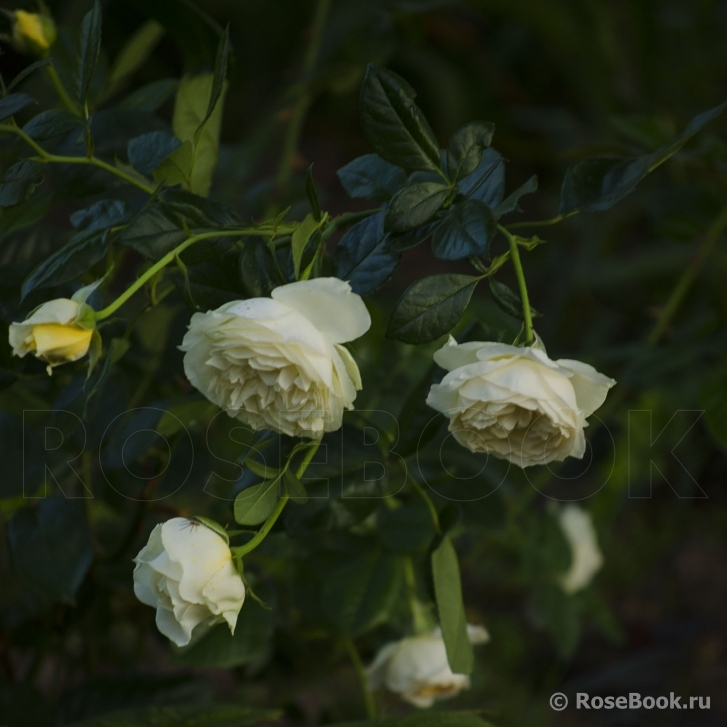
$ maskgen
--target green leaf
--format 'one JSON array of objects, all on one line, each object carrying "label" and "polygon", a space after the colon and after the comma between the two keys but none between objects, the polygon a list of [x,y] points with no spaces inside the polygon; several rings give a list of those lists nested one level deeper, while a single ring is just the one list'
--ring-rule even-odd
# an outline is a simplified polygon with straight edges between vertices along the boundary
[{"label": "green leaf", "polygon": [[495,301],[502,310],[516,318],[523,320],[522,303],[519,295],[505,284],[498,281],[491,277],[489,283],[492,294]]},{"label": "green leaf", "polygon": [[6,92],[9,93],[21,82],[37,70],[48,65],[51,61],[50,56],[39,60],[29,65],[16,75],[7,87]]},{"label": "green leaf", "polygon": [[15,93],[0,98],[0,121],[12,116],[23,109],[32,104],[36,103],[35,99],[24,93]]},{"label": "green leaf", "polygon": [[324,585],[322,597],[324,610],[335,624],[340,635],[346,637],[355,637],[366,632],[387,620],[399,597],[403,580],[403,561],[400,557],[382,552],[373,552],[353,560],[330,574]]},{"label": "green leaf", "polygon": [[401,255],[389,249],[384,231],[384,215],[380,212],[361,221],[349,229],[340,240],[335,250],[336,276],[349,282],[354,292],[360,295],[366,295],[376,290],[388,280],[397,268]]},{"label": "green leaf", "polygon": [[272,290],[285,282],[276,264],[273,256],[269,248],[263,240],[258,238],[247,238],[239,258],[239,265],[240,277],[243,285],[250,297],[269,297]]},{"label": "green leaf", "polygon": [[236,522],[242,525],[257,525],[264,522],[272,512],[279,499],[280,477],[276,477],[245,489],[237,497],[234,504],[234,515]]},{"label": "green leaf", "polygon": [[131,217],[131,213],[127,204],[122,200],[105,199],[94,204],[90,208],[76,211],[70,217],[71,223],[77,230],[88,231],[102,230],[128,223]]},{"label": "green leaf", "polygon": [[466,617],[462,597],[462,591],[459,566],[456,552],[449,536],[445,536],[439,546],[432,554],[432,570],[437,607],[448,660],[451,670],[458,674],[471,674],[474,664],[474,656],[473,649],[468,637]]},{"label": "green leaf", "polygon": [[404,233],[388,233],[386,237],[385,248],[389,251],[395,253],[400,253],[417,246],[428,239],[442,222],[438,215],[434,220],[426,224]]},{"label": "green leaf", "polygon": [[490,146],[495,128],[493,122],[475,121],[464,125],[454,134],[450,140],[447,151],[447,167],[450,180],[454,182],[468,176],[474,172],[481,162],[483,151]]},{"label": "green leaf", "polygon": [[270,650],[275,621],[275,612],[265,609],[247,600],[238,616],[234,635],[230,634],[230,629],[226,623],[215,626],[198,641],[187,647],[177,650],[175,656],[176,660],[187,667],[221,669],[229,669],[260,662]]},{"label": "green leaf", "polygon": [[260,722],[276,719],[280,714],[275,711],[215,703],[211,704],[142,707],[99,716],[69,725],[69,727],[252,727]]},{"label": "green leaf", "polygon": [[200,123],[197,129],[198,133],[212,115],[222,95],[224,90],[228,64],[229,52],[229,24],[221,36],[218,44],[212,81],[207,108],[203,119]]},{"label": "green leaf", "polygon": [[28,160],[23,160],[13,165],[6,170],[0,182],[0,207],[9,207],[20,204],[30,198],[36,188],[43,180],[40,163]]},{"label": "green leaf", "polygon": [[82,120],[74,114],[64,109],[51,109],[53,110],[44,111],[34,117],[23,126],[23,131],[32,138],[38,141],[43,141],[81,129],[83,125]]},{"label": "green leaf", "polygon": [[403,78],[388,70],[369,64],[362,86],[360,100],[362,126],[364,134],[376,153],[385,160],[408,170],[436,170],[440,168],[440,157],[439,146],[432,130],[424,115],[414,102],[416,94],[412,88]]},{"label": "green leaf", "polygon": [[148,20],[140,26],[126,43],[115,59],[109,75],[109,84],[114,87],[135,73],[144,66],[156,46],[163,36],[165,31],[162,25],[154,20]]},{"label": "green leaf", "polygon": [[175,137],[162,131],[154,131],[132,139],[128,143],[127,151],[130,163],[142,174],[151,175],[158,166],[173,152],[180,147],[182,142]]},{"label": "green leaf", "polygon": [[418,280],[409,287],[396,304],[390,320],[386,335],[391,338],[409,343],[417,344],[432,341],[447,333],[458,323],[466,308],[480,278],[458,274],[440,274]]},{"label": "green leaf", "polygon": [[476,199],[487,204],[493,209],[503,200],[505,185],[505,162],[501,155],[490,147],[484,150],[479,164],[475,171],[465,178],[460,180],[457,185],[460,194],[472,199]]},{"label": "green leaf", "polygon": [[31,292],[37,289],[61,284],[75,279],[88,270],[105,257],[108,251],[109,243],[109,235],[107,230],[92,230],[83,231],[75,236],[65,245],[43,261],[27,276],[23,283],[21,293],[22,300]]},{"label": "green leaf", "polygon": [[[520,320],[523,320],[522,302],[520,296],[507,285],[498,281],[491,277],[489,280],[490,289],[494,300],[501,309],[510,315]],[[533,318],[537,318],[541,316],[539,312],[531,306],[530,312]]]},{"label": "green leaf", "polygon": [[432,249],[435,256],[444,260],[459,260],[474,256],[485,256],[489,253],[490,242],[496,230],[496,220],[490,207],[484,203],[474,199],[466,199],[454,205],[451,210],[434,232],[432,242]]},{"label": "green leaf", "polygon": [[89,87],[99,58],[101,44],[102,14],[99,0],[95,0],[92,8],[82,19],[76,58],[76,93],[82,108],[86,106]]},{"label": "green leaf", "polygon": [[292,235],[291,248],[294,267],[294,271],[296,279],[300,279],[301,269],[301,262],[305,248],[312,236],[319,228],[320,224],[315,218],[313,214],[308,214],[295,230]]},{"label": "green leaf", "polygon": [[292,501],[297,504],[305,504],[308,500],[308,494],[303,484],[293,472],[289,469],[285,471],[283,480],[285,492],[289,495]]},{"label": "green leaf", "polygon": [[697,133],[708,123],[721,114],[727,107],[727,101],[694,117],[682,133],[672,142],[649,154],[631,158],[589,158],[576,162],[567,169],[561,192],[560,213],[564,215],[577,211],[603,211],[608,209],[633,191],[639,182],[657,167],[677,152]]},{"label": "green leaf", "polygon": [[409,231],[430,221],[440,209],[450,193],[450,189],[447,185],[430,181],[411,184],[403,188],[393,197],[386,210],[385,223],[386,230],[400,233]]},{"label": "green leaf", "polygon": [[154,175],[156,181],[171,184],[183,181],[189,190],[203,196],[208,196],[218,157],[220,131],[225,87],[224,83],[211,114],[207,116],[208,107],[216,91],[216,80],[214,74],[205,74],[197,76],[184,76],[177,91],[172,125],[175,136],[183,142],[182,146],[170,155],[168,159],[157,168]]},{"label": "green leaf", "polygon": [[493,209],[495,217],[499,218],[504,215],[518,210],[519,200],[523,195],[536,192],[538,188],[538,183],[537,177],[535,174]]},{"label": "green leaf", "polygon": [[404,504],[395,509],[385,509],[379,515],[377,522],[378,532],[383,545],[388,550],[399,553],[409,554],[424,553],[429,548],[435,533],[431,515],[424,503],[418,500]]},{"label": "green leaf", "polygon": [[311,163],[306,172],[305,188],[307,197],[314,217],[316,221],[321,221],[321,211],[319,199],[312,173],[313,166]]},{"label": "green leaf", "polygon": [[363,198],[378,202],[387,202],[407,183],[407,177],[403,169],[388,162],[376,154],[368,154],[357,158],[345,166],[338,170],[337,174],[345,190],[351,198]]},{"label": "green leaf", "polygon": [[83,499],[68,499],[63,496],[52,496],[41,500],[36,507],[26,507],[18,511],[8,525],[8,536],[14,569],[25,580],[41,591],[64,602],[72,604],[76,593],[92,561],[94,552],[92,536],[86,519],[86,506]]}]

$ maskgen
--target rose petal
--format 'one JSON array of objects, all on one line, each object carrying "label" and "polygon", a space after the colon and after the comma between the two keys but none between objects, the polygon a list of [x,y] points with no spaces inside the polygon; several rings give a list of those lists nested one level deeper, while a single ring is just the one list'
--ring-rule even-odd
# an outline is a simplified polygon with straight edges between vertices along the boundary
[{"label": "rose petal", "polygon": [[271,297],[297,311],[304,316],[323,334],[333,343],[345,343],[360,337],[370,328],[371,320],[370,315],[361,297],[353,292],[349,284],[336,278],[317,278],[306,281],[300,281],[275,288],[271,293]]}]

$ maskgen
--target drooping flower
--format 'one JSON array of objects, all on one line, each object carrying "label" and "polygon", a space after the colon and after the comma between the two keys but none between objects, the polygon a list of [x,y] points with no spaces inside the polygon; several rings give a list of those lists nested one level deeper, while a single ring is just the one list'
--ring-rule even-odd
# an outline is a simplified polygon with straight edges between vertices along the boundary
[{"label": "drooping flower", "polygon": [[603,557],[597,541],[597,534],[592,522],[589,512],[578,506],[573,504],[564,506],[560,511],[558,517],[561,528],[570,546],[571,552],[571,565],[567,572],[560,577],[560,583],[566,593],[572,594],[586,587],[603,564]]},{"label": "drooping flower", "polygon": [[471,451],[492,454],[522,467],[563,460],[568,457],[582,458],[586,447],[584,431],[587,417],[602,405],[615,381],[601,374],[588,364],[573,360],[551,360],[540,346],[524,347],[488,342],[469,342],[458,345],[451,336],[449,342],[434,354],[435,361],[449,372],[440,383],[432,386],[427,401],[428,405],[450,418],[449,429],[457,441]]},{"label": "drooping flower", "polygon": [[174,518],[154,527],[147,544],[134,559],[136,566],[133,574],[135,595],[142,603],[156,608],[156,622],[158,630],[178,646],[185,646],[190,642],[194,629],[201,624],[212,625],[225,620],[233,633],[245,596],[245,589],[242,579],[234,565],[229,545],[221,535],[200,522],[183,518]]}]

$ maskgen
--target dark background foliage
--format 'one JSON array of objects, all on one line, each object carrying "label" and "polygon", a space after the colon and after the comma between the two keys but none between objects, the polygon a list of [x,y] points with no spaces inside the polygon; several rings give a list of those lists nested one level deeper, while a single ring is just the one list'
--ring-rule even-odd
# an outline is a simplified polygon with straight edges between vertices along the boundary
[{"label": "dark background foliage", "polygon": [[[468,615],[489,627],[493,642],[478,651],[472,689],[450,706],[481,709],[498,725],[722,725],[727,715],[727,499],[727,296],[724,239],[705,256],[701,246],[727,200],[727,151],[722,117],[609,212],[584,214],[535,231],[548,242],[523,256],[533,304],[543,315],[535,324],[552,357],[580,358],[620,382],[591,430],[592,449],[583,462],[525,474],[490,463],[473,481],[449,481],[430,463],[441,497],[466,526],[458,540]],[[393,69],[411,83],[441,145],[469,119],[488,119],[496,124],[494,147],[507,158],[507,193],[537,173],[540,191],[521,200],[524,220],[554,217],[566,167],[583,156],[647,154],[669,142],[697,114],[727,98],[727,3],[722,0],[551,0],[547,3],[528,0],[333,0],[314,67],[306,65],[315,8],[308,0],[206,0],[207,25],[188,4],[167,0],[116,0],[104,4],[104,63],[151,14],[169,31],[117,98],[157,81],[212,67],[219,29],[229,23],[233,53],[224,113],[221,155],[211,194],[247,219],[262,219],[290,205],[293,218],[306,214],[305,170],[311,165],[323,208],[333,215],[368,206],[348,199],[335,171],[370,150],[359,125],[358,89],[369,61]],[[372,508],[340,501],[331,508],[293,508],[250,565],[261,596],[276,606],[273,612],[256,607],[227,658],[224,644],[176,656],[154,631],[151,612],[132,598],[130,561],[156,519],[208,509],[223,522],[230,521],[229,502],[209,498],[210,491],[226,495],[225,482],[206,480],[221,461],[205,451],[205,428],[216,412],[186,388],[177,349],[189,313],[166,303],[143,316],[130,351],[87,405],[86,453],[77,462],[96,499],[52,499],[23,509],[23,474],[36,494],[43,481],[40,434],[23,436],[23,410],[56,408],[82,414],[78,396],[84,373],[57,372],[52,383],[39,379],[37,362],[16,362],[2,345],[0,521],[4,532],[0,549],[0,723],[13,727],[67,724],[127,706],[224,702],[283,709],[289,724],[323,724],[360,717],[361,707],[353,670],[325,629],[341,615],[321,613],[317,594],[355,546],[347,529],[365,520]],[[415,348],[383,338],[392,305],[411,281],[439,272],[467,272],[462,264],[437,260],[422,246],[407,252],[397,273],[372,299],[375,326],[354,348],[366,383],[356,408],[400,413],[407,396],[425,390],[432,345]],[[37,290],[18,308],[20,285],[27,272],[70,235],[69,215],[105,191],[88,172],[53,170],[42,189],[32,228],[5,210],[0,217],[2,317],[10,322],[50,296]],[[607,563],[593,586],[575,600],[549,596],[540,578],[557,560],[545,533],[549,501],[588,498]],[[556,691],[619,695],[631,692],[711,696],[710,712],[551,712],[547,698]],[[477,319],[503,340],[514,339],[519,324],[498,310],[484,284],[476,292],[458,334]],[[144,406],[127,430],[166,431],[176,454],[162,475],[169,453],[142,432],[129,440],[135,451],[123,453],[124,431],[102,442],[106,427],[125,409]],[[106,125],[96,147],[163,127],[173,113],[171,96],[137,133],[121,116]],[[367,659],[385,639],[400,636],[405,618],[393,608],[359,639]],[[691,265],[696,279],[656,342],[652,336],[673,289]],[[381,517],[377,528],[386,552],[419,552],[429,544],[394,537],[402,527]],[[83,0],[48,2],[59,25],[76,29],[89,4]],[[172,424],[159,422],[169,408],[188,424],[198,455],[191,461]],[[218,458],[233,459],[239,454],[221,417],[210,442]],[[71,415],[56,415],[55,425],[80,452],[83,438]],[[13,78],[29,61],[8,48],[0,60],[4,78]],[[480,469],[464,455],[452,465],[459,475]],[[30,79],[27,89],[38,98],[51,98],[44,83]],[[416,421],[402,418],[402,455]],[[121,291],[134,275],[132,266],[113,283]],[[78,483],[61,479],[62,492],[79,494]],[[388,714],[403,709],[385,696]],[[121,471],[124,455],[137,476]],[[225,288],[215,268],[212,287]],[[393,457],[389,479],[398,483]]]}]

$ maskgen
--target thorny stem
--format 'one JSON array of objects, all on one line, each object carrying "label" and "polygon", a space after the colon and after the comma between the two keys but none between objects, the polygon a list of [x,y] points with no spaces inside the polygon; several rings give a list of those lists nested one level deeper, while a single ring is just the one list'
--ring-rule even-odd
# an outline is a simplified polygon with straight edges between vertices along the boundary
[{"label": "thorny stem", "polygon": [[190,237],[168,253],[148,269],[123,293],[107,307],[96,313],[96,320],[101,320],[107,318],[117,310],[142,287],[149,280],[167,265],[173,262],[180,253],[195,243],[202,240],[225,237],[258,236],[270,232],[281,231],[283,235],[292,232],[293,227],[281,226],[275,229],[262,227],[257,228],[225,229],[207,232]]},{"label": "thorny stem", "polygon": [[368,681],[363,664],[357,649],[352,640],[348,639],[343,639],[342,643],[348,654],[354,667],[363,695],[368,719],[373,720],[377,719],[377,710],[373,695],[369,688]]},{"label": "thorny stem", "polygon": [[14,134],[22,139],[40,156],[34,160],[43,163],[59,163],[89,165],[102,169],[145,192],[150,195],[154,193],[155,189],[142,180],[95,157],[67,156],[56,155],[48,152],[20,128],[13,124],[0,124],[0,132],[6,132]]},{"label": "thorny stem", "polygon": [[[260,529],[250,541],[241,546],[232,549],[236,556],[241,558],[256,548],[265,538],[272,528],[285,507],[290,495],[284,494],[279,499],[274,509]],[[320,445],[320,440],[315,440],[309,447],[295,474],[298,479],[302,477],[318,449]]]},{"label": "thorny stem", "polygon": [[656,346],[669,325],[686,295],[694,283],[704,263],[727,226],[727,206],[715,220],[706,233],[703,241],[692,262],[679,279],[664,307],[653,329],[647,339],[647,346],[652,347]]},{"label": "thorny stem", "polygon": [[514,269],[517,277],[522,305],[522,309],[525,328],[525,345],[531,345],[534,339],[532,322],[532,318],[526,282],[516,239],[505,227],[498,225],[498,230],[507,238],[510,249],[510,254]]}]

